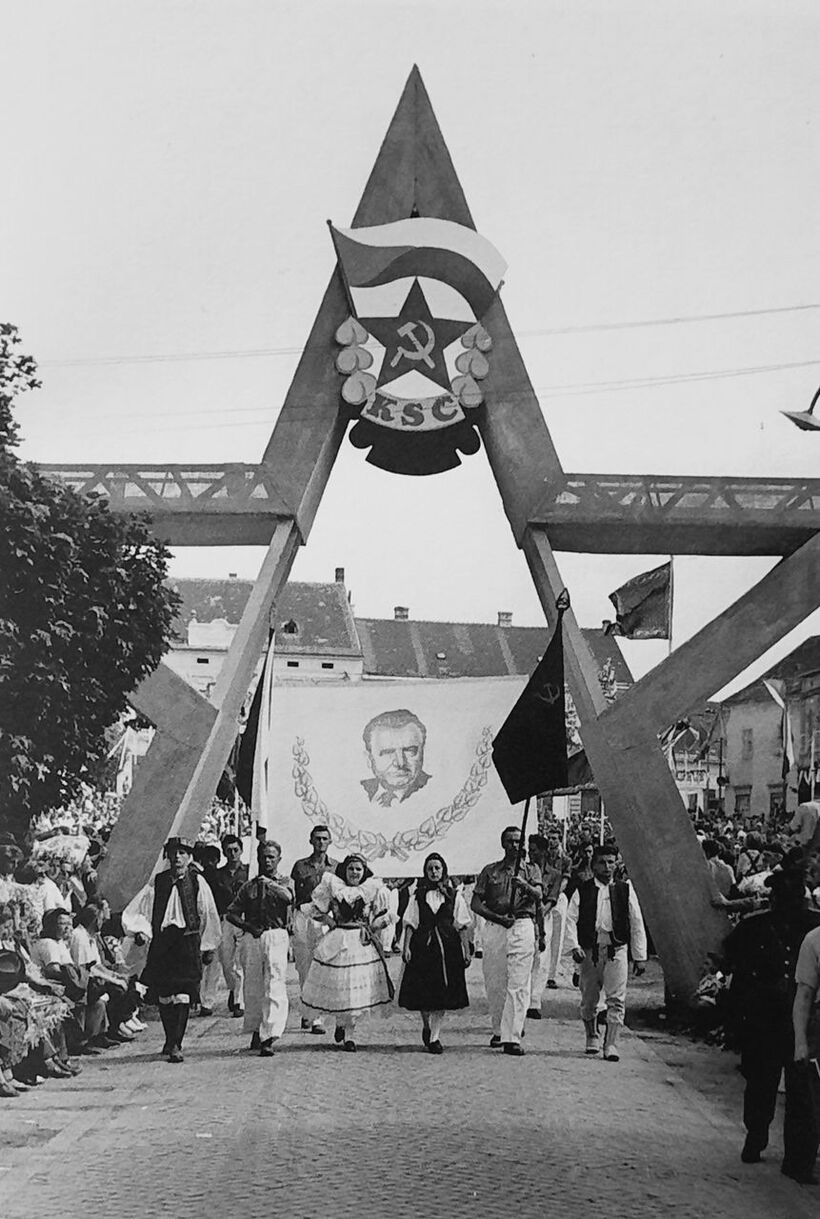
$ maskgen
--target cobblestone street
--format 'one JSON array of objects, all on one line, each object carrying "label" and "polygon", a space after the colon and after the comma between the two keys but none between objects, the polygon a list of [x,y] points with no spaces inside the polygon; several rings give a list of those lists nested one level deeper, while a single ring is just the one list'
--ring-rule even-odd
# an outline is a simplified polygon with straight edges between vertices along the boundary
[{"label": "cobblestone street", "polygon": [[491,1050],[478,961],[470,969],[472,1007],[444,1027],[445,1054],[438,1059],[422,1051],[417,1018],[396,1011],[361,1025],[357,1055],[336,1051],[331,1038],[302,1033],[293,1006],[287,1035],[270,1061],[248,1053],[240,1022],[221,1015],[191,1021],[184,1066],[171,1067],[159,1058],[160,1028],[155,1023],[134,1043],[88,1061],[78,1080],[46,1084],[0,1109],[0,1214],[9,1219],[111,1215],[126,1219],[132,1216],[232,1214],[248,1219],[279,1215],[288,1219],[474,1216],[673,1216],[736,1219],[797,1219],[817,1213],[817,1190],[795,1185],[779,1176],[779,1129],[763,1165],[741,1166],[740,1082],[727,1055],[704,1047],[702,1053],[722,1074],[721,1101],[688,1083],[642,1036],[625,1036],[619,1065],[583,1056],[575,993],[566,987],[546,994],[543,1021],[527,1021],[526,1056],[517,1060]]}]

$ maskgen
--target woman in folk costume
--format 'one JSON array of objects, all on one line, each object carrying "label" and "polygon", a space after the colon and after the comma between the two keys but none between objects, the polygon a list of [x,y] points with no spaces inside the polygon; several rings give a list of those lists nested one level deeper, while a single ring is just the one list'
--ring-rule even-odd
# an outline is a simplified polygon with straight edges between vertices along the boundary
[{"label": "woman in folk costume", "polygon": [[319,1013],[333,1013],[336,1022],[335,1041],[350,1053],[357,1049],[353,1036],[355,1022],[362,1012],[393,1001],[394,989],[380,943],[380,931],[393,920],[389,910],[387,889],[382,880],[373,876],[363,856],[352,853],[332,872],[326,872],[312,895],[309,916],[327,924],[330,929],[317,945],[302,992],[303,1004]]},{"label": "woman in folk costume", "polygon": [[134,936],[137,943],[150,940],[147,960],[142,980],[158,998],[160,1016],[165,1033],[165,1043],[161,1052],[172,1063],[183,1062],[182,1041],[187,1026],[190,1004],[197,1001],[203,963],[209,963],[221,940],[221,924],[212,893],[206,881],[191,865],[193,861],[193,844],[181,838],[170,838],[166,844],[164,852],[169,861],[169,870],[158,873],[132,900],[121,915],[125,934]]},{"label": "woman in folk costume", "polygon": [[465,1008],[469,1003],[464,973],[470,960],[469,930],[471,925],[470,911],[460,890],[449,877],[446,861],[439,853],[431,853],[424,862],[423,874],[416,887],[404,916],[403,956],[405,967],[398,998],[399,1006],[412,1011],[420,1011],[422,1018],[422,1040],[432,1054],[442,1054],[440,1033],[445,1011]]}]

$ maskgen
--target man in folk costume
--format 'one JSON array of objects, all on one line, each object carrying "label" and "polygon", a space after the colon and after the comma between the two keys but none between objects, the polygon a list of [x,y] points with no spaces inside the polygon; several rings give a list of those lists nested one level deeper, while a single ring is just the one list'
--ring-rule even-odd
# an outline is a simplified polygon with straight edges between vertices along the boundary
[{"label": "man in folk costume", "polygon": [[257,849],[259,875],[242,886],[226,912],[226,920],[243,931],[241,949],[244,974],[244,1030],[252,1033],[251,1048],[259,1050],[260,1057],[271,1057],[274,1052],[274,1041],[280,1038],[285,1029],[288,1012],[286,981],[289,941],[288,924],[293,902],[294,888],[291,878],[278,875],[281,850],[279,844],[271,840],[262,840]]},{"label": "man in folk costume", "polygon": [[592,859],[593,878],[581,882],[570,900],[567,915],[566,942],[579,969],[581,996],[580,1010],[586,1033],[586,1053],[597,1054],[600,1048],[596,1020],[596,1010],[602,989],[606,996],[606,1026],[604,1058],[612,1063],[619,1060],[617,1046],[619,1034],[624,1021],[628,968],[628,955],[631,950],[636,974],[643,974],[647,951],[646,934],[641,910],[630,882],[614,880],[617,858],[615,846],[603,844],[594,848]]},{"label": "man in folk costume", "polygon": [[161,1052],[171,1064],[183,1062],[182,1046],[191,1004],[197,1001],[203,963],[210,964],[220,942],[221,930],[218,912],[209,885],[193,866],[193,842],[175,836],[167,841],[164,853],[169,862],[169,869],[159,873],[134,897],[122,914],[122,929],[138,943],[151,942],[142,981],[158,996],[159,1011],[165,1034],[165,1043]]},{"label": "man in folk costume", "polygon": [[471,904],[472,911],[487,921],[483,933],[483,972],[492,1026],[491,1047],[503,1046],[504,1053],[520,1057],[524,1052],[520,1043],[530,997],[530,981],[536,945],[535,921],[537,906],[544,896],[541,873],[536,865],[520,860],[521,830],[516,825],[504,829],[501,838],[505,858],[485,866],[477,878]]},{"label": "man in folk costume", "polygon": [[[312,852],[310,856],[295,861],[291,873],[295,888],[292,944],[294,961],[302,991],[309,971],[315,947],[328,929],[312,917],[308,912],[312,897],[325,872],[337,870],[338,862],[328,856],[331,839],[330,829],[323,825],[316,825],[309,835]],[[324,1021],[318,1016],[314,1018],[303,1008],[301,1027],[317,1034],[325,1033]]]}]

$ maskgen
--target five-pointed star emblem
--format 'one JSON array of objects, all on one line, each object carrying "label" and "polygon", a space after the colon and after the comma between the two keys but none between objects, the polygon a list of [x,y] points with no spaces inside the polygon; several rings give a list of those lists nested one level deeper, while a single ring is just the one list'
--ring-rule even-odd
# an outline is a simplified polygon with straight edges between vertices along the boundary
[{"label": "five-pointed star emblem", "polygon": [[422,288],[416,278],[413,283],[397,318],[361,318],[361,323],[386,349],[378,380],[378,387],[387,384],[414,370],[448,391],[451,387],[444,357],[444,349],[468,329],[472,323],[433,318]]}]

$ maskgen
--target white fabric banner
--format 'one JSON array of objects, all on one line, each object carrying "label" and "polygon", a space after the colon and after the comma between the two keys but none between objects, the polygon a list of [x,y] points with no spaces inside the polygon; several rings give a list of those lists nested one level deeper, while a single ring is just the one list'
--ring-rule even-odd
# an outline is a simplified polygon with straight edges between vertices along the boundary
[{"label": "white fabric banner", "polygon": [[524,688],[526,677],[398,681],[370,681],[340,685],[276,684],[272,699],[269,749],[267,821],[269,836],[281,843],[285,868],[310,852],[308,837],[314,824],[327,824],[333,837],[331,853],[337,859],[355,850],[364,854],[377,874],[387,877],[419,876],[425,856],[433,850],[442,853],[452,874],[476,873],[485,864],[501,857],[500,833],[507,824],[520,823],[524,805],[511,806],[492,765],[492,739]]}]

